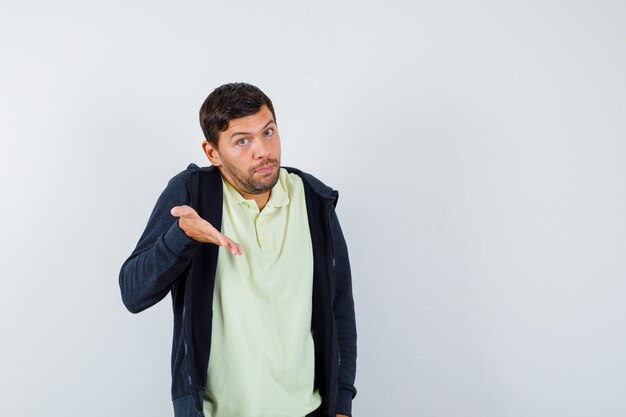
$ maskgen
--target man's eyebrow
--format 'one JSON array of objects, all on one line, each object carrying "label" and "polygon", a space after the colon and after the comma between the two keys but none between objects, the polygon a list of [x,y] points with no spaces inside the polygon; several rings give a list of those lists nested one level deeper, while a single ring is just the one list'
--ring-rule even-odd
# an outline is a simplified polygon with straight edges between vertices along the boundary
[{"label": "man's eyebrow", "polygon": [[[231,139],[238,135],[242,135],[251,134],[248,132],[234,132],[230,135],[229,139]],[[270,119],[263,127],[261,130],[265,129],[267,126],[275,122],[274,121],[273,119]]]}]

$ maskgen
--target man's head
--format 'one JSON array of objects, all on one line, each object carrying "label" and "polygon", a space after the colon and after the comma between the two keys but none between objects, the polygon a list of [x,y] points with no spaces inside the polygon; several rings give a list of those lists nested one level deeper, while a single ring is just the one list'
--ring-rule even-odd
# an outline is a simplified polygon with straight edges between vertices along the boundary
[{"label": "man's head", "polygon": [[207,97],[200,110],[200,123],[206,139],[202,144],[204,151],[211,163],[219,168],[223,176],[243,195],[251,195],[262,194],[271,190],[278,180],[280,163],[280,141],[272,101],[257,87],[244,83],[232,83],[220,86]]},{"label": "man's head", "polygon": [[276,118],[271,100],[257,87],[246,83],[229,83],[216,88],[206,99],[200,109],[200,124],[206,140],[216,147],[218,147],[220,133],[226,130],[231,120],[257,113],[264,104],[269,108],[276,123]]}]

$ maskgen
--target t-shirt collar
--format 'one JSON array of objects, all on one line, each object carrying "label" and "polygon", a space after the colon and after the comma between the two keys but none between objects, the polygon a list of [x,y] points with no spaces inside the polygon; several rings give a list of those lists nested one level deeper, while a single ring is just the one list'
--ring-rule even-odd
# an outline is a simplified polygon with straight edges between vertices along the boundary
[{"label": "t-shirt collar", "polygon": [[[270,192],[270,197],[266,205],[272,207],[279,207],[288,205],[291,202],[283,185],[279,173],[279,179]],[[229,194],[229,198],[236,204],[244,204],[249,205],[253,202],[256,207],[256,202],[253,200],[244,198],[222,175],[222,179],[225,189]]]}]

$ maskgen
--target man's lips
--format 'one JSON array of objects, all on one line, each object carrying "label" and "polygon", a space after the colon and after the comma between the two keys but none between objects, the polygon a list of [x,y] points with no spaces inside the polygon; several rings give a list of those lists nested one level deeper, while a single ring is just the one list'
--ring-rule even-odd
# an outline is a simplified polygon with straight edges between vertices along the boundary
[{"label": "man's lips", "polygon": [[262,173],[268,173],[273,171],[275,166],[274,164],[269,164],[271,165],[266,165],[255,170],[255,172]]}]

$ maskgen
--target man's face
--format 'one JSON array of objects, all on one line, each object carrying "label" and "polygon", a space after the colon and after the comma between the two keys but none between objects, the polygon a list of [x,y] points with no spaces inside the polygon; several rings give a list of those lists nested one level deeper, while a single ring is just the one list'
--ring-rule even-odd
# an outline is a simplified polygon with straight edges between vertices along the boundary
[{"label": "man's face", "polygon": [[207,142],[203,145],[206,153],[212,164],[220,167],[220,171],[227,181],[243,195],[249,195],[262,194],[271,190],[278,180],[280,163],[280,139],[277,127],[271,112],[267,106],[263,105],[257,113],[230,121],[228,129],[220,134],[218,141],[218,147],[214,148]]}]

